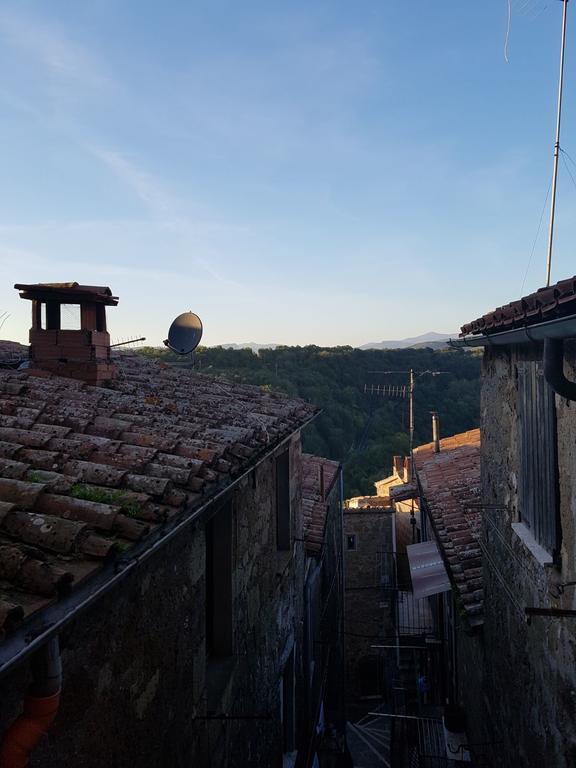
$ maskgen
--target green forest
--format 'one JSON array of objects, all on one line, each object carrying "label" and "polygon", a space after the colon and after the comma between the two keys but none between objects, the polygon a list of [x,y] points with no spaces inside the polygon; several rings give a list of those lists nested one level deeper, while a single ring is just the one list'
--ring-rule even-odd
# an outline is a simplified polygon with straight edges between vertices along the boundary
[{"label": "green forest", "polygon": [[415,370],[415,446],[431,440],[431,410],[439,413],[441,436],[447,436],[479,426],[480,357],[467,351],[422,349],[362,350],[350,347],[323,348],[314,346],[265,349],[256,354],[249,349],[236,350],[217,347],[199,348],[190,359],[182,360],[167,350],[147,347],[137,350],[142,354],[191,368],[203,373],[278,390],[314,403],[322,408],[322,413],[303,433],[304,451],[342,461],[344,468],[345,496],[374,494],[373,482],[390,473],[393,454],[407,454],[409,448],[408,425],[408,397],[382,395],[383,386],[403,386],[408,384],[408,370]]}]

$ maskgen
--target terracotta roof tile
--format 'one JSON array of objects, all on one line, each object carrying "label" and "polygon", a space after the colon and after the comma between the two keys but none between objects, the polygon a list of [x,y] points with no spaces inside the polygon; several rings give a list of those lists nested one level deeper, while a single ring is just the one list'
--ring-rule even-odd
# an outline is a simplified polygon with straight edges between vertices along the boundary
[{"label": "terracotta roof tile", "polygon": [[309,556],[320,554],[324,542],[328,508],[329,508],[328,497],[338,474],[340,463],[308,454],[303,454],[302,461],[303,483],[302,487],[303,499],[304,536],[306,551]]},{"label": "terracotta roof tile", "polygon": [[462,326],[460,335],[475,334],[489,334],[533,324],[547,320],[568,316],[576,313],[576,276],[560,281],[554,285],[542,288],[518,300],[497,308],[481,317]]},{"label": "terracotta roof tile", "polygon": [[[142,358],[123,354],[119,359],[120,377],[107,388],[94,388],[80,381],[0,368],[0,640],[19,623],[98,570],[104,558],[119,557],[138,540],[145,540],[148,532],[176,516],[190,513],[305,423],[318,411],[311,405],[254,387],[233,384],[192,372],[151,363]],[[319,547],[323,536],[315,529],[313,534]]]},{"label": "terracotta roof tile", "polygon": [[460,599],[469,624],[474,627],[482,623],[482,582],[481,549],[478,541],[481,527],[480,496],[480,430],[476,429],[440,440],[440,453],[434,453],[433,443],[420,446],[414,450],[415,467],[425,500],[432,519],[432,523],[450,575]]}]

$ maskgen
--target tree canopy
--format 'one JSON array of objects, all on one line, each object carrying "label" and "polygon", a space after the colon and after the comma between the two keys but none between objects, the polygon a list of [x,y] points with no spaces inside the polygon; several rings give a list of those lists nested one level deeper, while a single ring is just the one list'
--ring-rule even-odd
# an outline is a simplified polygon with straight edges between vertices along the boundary
[{"label": "tree canopy", "polygon": [[[422,349],[362,350],[346,346],[329,348],[306,346],[263,349],[257,354],[248,349],[199,348],[191,359],[178,358],[167,350],[151,348],[138,350],[143,354],[234,381],[262,386],[313,402],[322,408],[322,413],[303,433],[303,450],[343,462],[344,467],[345,495],[350,496],[374,493],[373,483],[390,473],[393,454],[408,454],[408,397],[391,397],[369,393],[373,385],[408,385],[408,370],[415,370],[415,446],[431,440],[431,410],[439,413],[441,436],[447,436],[479,426],[480,357],[467,351]],[[382,373],[396,370],[403,373]]]}]

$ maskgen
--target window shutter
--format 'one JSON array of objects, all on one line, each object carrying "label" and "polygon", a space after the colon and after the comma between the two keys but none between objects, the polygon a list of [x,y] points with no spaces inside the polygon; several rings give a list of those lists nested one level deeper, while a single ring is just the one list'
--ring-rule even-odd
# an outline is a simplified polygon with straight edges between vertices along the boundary
[{"label": "window shutter", "polygon": [[518,408],[520,432],[519,503],[520,520],[528,527],[539,544],[552,554],[556,554],[559,546],[557,454],[556,413],[554,394],[545,381],[541,363],[531,362],[518,363]]}]

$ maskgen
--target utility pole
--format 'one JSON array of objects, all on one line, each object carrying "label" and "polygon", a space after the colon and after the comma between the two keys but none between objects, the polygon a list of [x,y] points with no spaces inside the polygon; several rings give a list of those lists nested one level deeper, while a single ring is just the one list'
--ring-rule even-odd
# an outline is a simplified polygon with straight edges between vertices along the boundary
[{"label": "utility pole", "polygon": [[409,447],[411,462],[411,473],[410,482],[414,479],[413,445],[414,439],[414,373],[413,369],[410,369],[409,376]]},{"label": "utility pole", "polygon": [[558,90],[556,131],[556,138],[554,147],[553,168],[549,230],[547,258],[546,273],[546,287],[550,286],[553,241],[555,214],[556,197],[558,166],[558,160],[560,148],[560,136],[562,104],[564,69],[565,40],[566,34],[567,12],[568,0],[562,0],[563,4],[563,11],[560,60],[560,68]]},{"label": "utility pole", "polygon": [[[384,371],[369,371],[370,374],[389,375],[395,374],[408,375],[409,419],[409,444],[410,466],[410,475],[409,482],[413,482],[415,478],[414,456],[415,406],[414,400],[416,377],[420,378],[425,375],[436,376],[450,373],[447,371],[437,371],[431,370],[415,371],[412,368],[408,371],[396,371],[392,370]],[[396,387],[392,385],[382,385],[382,390],[378,384],[376,390],[372,384],[369,389],[366,384],[363,391],[367,394],[374,394],[391,397],[397,396],[406,397],[406,387]],[[414,501],[412,497],[411,504],[411,510],[410,521],[412,528],[412,543],[416,542],[416,523]]]},{"label": "utility pole", "polygon": [[[415,414],[414,399],[416,379],[426,375],[435,376],[451,373],[447,371],[437,371],[431,370],[415,371],[412,368],[408,371],[393,370],[375,371],[368,371],[369,374],[388,375],[408,375],[409,417],[409,443],[410,457],[413,458],[415,422]],[[374,394],[392,397],[406,397],[406,386],[382,385],[378,384],[376,389],[373,384],[369,387],[365,383],[364,388],[364,394]],[[411,479],[413,479],[413,461],[412,464],[412,474]]]}]

